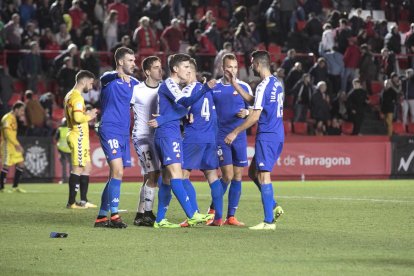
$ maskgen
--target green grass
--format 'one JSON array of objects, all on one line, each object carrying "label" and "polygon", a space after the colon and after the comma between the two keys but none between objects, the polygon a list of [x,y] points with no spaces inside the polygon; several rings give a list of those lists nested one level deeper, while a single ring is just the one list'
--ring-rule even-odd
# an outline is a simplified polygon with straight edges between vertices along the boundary
[{"label": "green grass", "polygon": [[[189,229],[157,229],[136,227],[131,223],[134,217],[139,187],[134,183],[125,183],[122,187],[120,208],[129,210],[122,217],[131,225],[126,229],[96,229],[92,227],[97,211],[92,209],[84,210],[66,210],[67,185],[35,184],[21,186],[28,190],[27,194],[0,194],[0,275],[106,275],[112,273],[116,275],[187,275],[191,274],[252,275],[345,275],[414,275],[414,181],[364,181],[283,182],[274,185],[278,203],[284,207],[285,215],[277,225],[276,231],[266,232],[255,232],[245,228],[200,226]],[[259,192],[252,183],[245,182],[237,217],[250,226],[261,222],[263,214]],[[207,210],[210,196],[207,185],[200,183],[196,185],[200,208]],[[167,214],[170,221],[181,222],[185,215],[174,198]],[[90,185],[89,199],[99,205],[102,184]],[[65,232],[70,235],[65,239],[53,239],[48,237],[51,231]]]}]

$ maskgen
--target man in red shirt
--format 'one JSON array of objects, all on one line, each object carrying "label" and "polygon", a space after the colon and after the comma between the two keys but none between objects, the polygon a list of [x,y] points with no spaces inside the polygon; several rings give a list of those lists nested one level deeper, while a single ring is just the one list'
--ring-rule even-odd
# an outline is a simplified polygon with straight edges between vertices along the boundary
[{"label": "man in red shirt", "polygon": [[155,32],[150,25],[150,18],[146,16],[144,16],[140,18],[138,23],[139,25],[135,30],[133,36],[133,41],[137,46],[137,50],[141,53],[145,52],[146,50],[151,52],[156,51],[158,50],[158,46],[157,39]]},{"label": "man in red shirt", "polygon": [[116,10],[118,13],[118,25],[120,32],[120,36],[122,36],[128,32],[129,16],[128,9],[128,5],[121,2],[123,1],[120,0],[115,0],[113,3],[109,4],[107,9],[109,13],[112,10]]},{"label": "man in red shirt", "polygon": [[69,15],[71,16],[72,22],[72,28],[74,29],[78,29],[82,24],[86,17],[86,15],[80,7],[79,2],[79,0],[73,0],[72,2],[72,6],[69,10]]},{"label": "man in red shirt", "polygon": [[166,28],[163,32],[160,38],[165,48],[165,52],[168,54],[173,54],[178,53],[180,48],[181,40],[183,40],[183,33],[180,27],[180,20],[175,18],[171,20],[171,25]]},{"label": "man in red shirt", "polygon": [[349,37],[349,44],[345,51],[343,59],[344,61],[344,67],[345,67],[343,72],[341,84],[341,91],[348,91],[347,87],[351,88],[349,84],[351,79],[352,81],[355,77],[355,72],[359,65],[359,62],[361,54],[358,46],[356,45],[356,41],[355,37],[351,37],[350,39]]}]

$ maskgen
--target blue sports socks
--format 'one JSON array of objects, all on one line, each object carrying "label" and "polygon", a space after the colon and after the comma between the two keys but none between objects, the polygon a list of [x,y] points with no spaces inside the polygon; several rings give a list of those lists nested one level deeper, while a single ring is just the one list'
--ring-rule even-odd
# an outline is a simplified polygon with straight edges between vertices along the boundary
[{"label": "blue sports socks", "polygon": [[196,192],[194,187],[190,180],[191,179],[183,179],[182,182],[183,182],[183,186],[188,196],[193,209],[196,211],[199,211],[198,205],[196,197]]},{"label": "blue sports socks", "polygon": [[171,188],[173,192],[186,214],[188,218],[192,218],[195,212],[195,211],[192,206],[189,198],[184,188],[182,179],[172,179],[170,180]]},{"label": "blue sports socks", "polygon": [[273,193],[273,187],[271,183],[267,184],[263,184],[261,188],[261,194],[262,202],[264,210],[264,222],[269,223],[273,223],[274,220],[273,215],[273,208],[274,204]]},{"label": "blue sports socks", "polygon": [[233,180],[232,180],[230,185],[228,197],[228,210],[227,217],[230,217],[235,215],[236,210],[238,207],[239,202],[241,194],[241,181]]},{"label": "blue sports socks", "polygon": [[222,218],[223,210],[223,190],[221,181],[218,178],[217,180],[210,184],[212,200],[212,205],[214,205],[215,213],[215,220],[220,219]]}]

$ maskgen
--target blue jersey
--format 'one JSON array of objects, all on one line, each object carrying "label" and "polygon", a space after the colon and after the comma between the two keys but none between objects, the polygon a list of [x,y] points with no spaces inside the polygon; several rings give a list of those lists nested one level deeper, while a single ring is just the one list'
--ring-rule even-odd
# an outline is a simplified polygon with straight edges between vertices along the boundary
[{"label": "blue jersey", "polygon": [[284,142],[283,110],[284,92],[280,81],[274,76],[269,76],[262,81],[256,88],[255,101],[253,108],[262,110],[258,123],[258,127],[256,140],[278,142]]},{"label": "blue jersey", "polygon": [[[218,124],[218,139],[224,138],[233,130],[244,122],[244,119],[238,117],[237,114],[241,109],[248,109],[248,106],[243,99],[237,92],[231,84],[224,84],[222,78],[213,89],[213,96],[214,104],[216,108]],[[238,80],[237,81],[244,90],[252,96],[252,92],[250,86],[246,83]],[[246,136],[246,132],[242,131],[237,137],[235,141],[236,142]]]},{"label": "blue jersey", "polygon": [[132,97],[133,87],[140,82],[132,76],[129,84],[121,79],[117,78],[108,82],[105,82],[105,77],[110,74],[110,75],[117,74],[117,72],[112,71],[104,73],[101,79],[102,88],[100,96],[101,113],[102,115],[99,130],[125,135],[129,135],[130,123],[130,102]]},{"label": "blue jersey", "polygon": [[[162,116],[169,115],[177,111],[177,102],[180,98],[184,97],[184,95],[177,83],[174,82],[171,78],[167,78],[160,86],[158,92],[159,114]],[[180,125],[180,119],[176,119],[165,123],[156,128],[155,137],[158,138],[163,138],[167,137],[172,138],[181,138]]]},{"label": "blue jersey", "polygon": [[[184,127],[184,143],[216,143],[217,117],[215,108],[211,92],[206,92],[204,96],[191,106],[189,113],[193,115],[193,123],[186,123]],[[203,85],[199,82],[195,82],[183,88],[183,93],[187,96],[191,95],[193,91],[197,91],[201,90]]]}]

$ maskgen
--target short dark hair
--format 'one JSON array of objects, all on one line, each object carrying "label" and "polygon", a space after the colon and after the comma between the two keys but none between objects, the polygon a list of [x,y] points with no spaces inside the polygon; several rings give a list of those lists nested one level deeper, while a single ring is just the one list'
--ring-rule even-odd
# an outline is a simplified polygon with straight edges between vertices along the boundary
[{"label": "short dark hair", "polygon": [[17,108],[18,109],[25,106],[25,105],[22,101],[18,100],[20,101],[17,101],[13,104],[12,109],[14,112]]},{"label": "short dark hair", "polygon": [[268,52],[263,50],[256,50],[258,51],[254,51],[251,55],[253,59],[257,61],[264,66],[268,68],[270,68],[270,56]]},{"label": "short dark hair", "polygon": [[191,59],[191,58],[189,55],[185,54],[178,53],[180,54],[176,54],[169,56],[168,61],[168,65],[170,72],[174,72],[174,67],[179,65],[181,62],[190,61]]},{"label": "short dark hair", "polygon": [[157,61],[161,62],[161,59],[159,57],[155,56],[147,56],[142,62],[141,66],[144,73],[145,73],[146,70],[150,70],[154,62]]},{"label": "short dark hair", "polygon": [[87,78],[95,79],[95,75],[91,72],[87,70],[81,70],[76,74],[75,78],[76,82],[78,82],[82,79]]},{"label": "short dark hair", "polygon": [[129,54],[134,55],[134,51],[132,49],[125,47],[121,47],[116,50],[114,56],[115,62],[118,66],[120,60],[127,54]]}]

